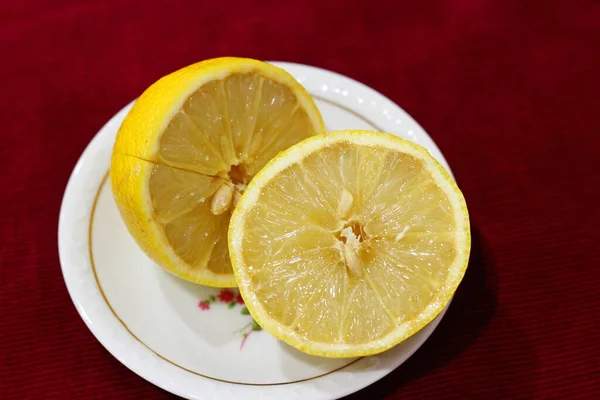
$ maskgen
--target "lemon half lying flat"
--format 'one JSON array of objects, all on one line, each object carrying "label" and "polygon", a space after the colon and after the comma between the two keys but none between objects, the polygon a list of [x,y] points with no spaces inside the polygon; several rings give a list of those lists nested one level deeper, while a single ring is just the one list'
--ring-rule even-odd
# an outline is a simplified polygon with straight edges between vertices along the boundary
[{"label": "lemon half lying flat", "polygon": [[465,272],[470,250],[469,218],[464,198],[451,176],[424,148],[389,134],[364,131],[341,131],[309,138],[278,155],[257,174],[246,190],[232,216],[229,231],[229,248],[239,288],[252,315],[262,327],[278,338],[309,354],[330,357],[364,356],[381,352],[410,337],[438,315],[450,300]]},{"label": "lemon half lying flat", "polygon": [[214,286],[235,286],[227,246],[227,233],[231,212],[249,180],[278,152],[312,135],[324,132],[322,119],[310,96],[296,80],[282,69],[256,60],[235,58],[220,58],[194,64],[162,78],[145,91],[136,102],[120,127],[114,147],[111,162],[111,179],[114,197],[129,231],[143,250],[158,264],[177,275],[194,282]]}]

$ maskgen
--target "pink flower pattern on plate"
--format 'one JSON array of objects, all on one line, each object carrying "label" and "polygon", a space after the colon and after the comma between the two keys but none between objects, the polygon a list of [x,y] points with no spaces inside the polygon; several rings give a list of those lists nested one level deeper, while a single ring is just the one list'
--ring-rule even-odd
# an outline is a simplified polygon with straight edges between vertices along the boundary
[{"label": "pink flower pattern on plate", "polygon": [[[240,293],[232,291],[231,289],[221,289],[217,295],[211,295],[207,298],[199,301],[198,306],[203,312],[211,309],[210,305],[214,303],[222,303],[227,304],[228,309],[232,309],[239,305],[243,306],[240,311],[240,314],[250,316],[249,310],[248,310]],[[259,331],[262,329],[256,321],[252,319],[253,320],[237,332],[243,336],[240,345],[240,350],[242,350],[249,336],[254,332]]]},{"label": "pink flower pattern on plate", "polygon": [[209,310],[210,308],[210,303],[209,303],[206,301],[200,301],[198,304],[199,307],[203,310]]}]

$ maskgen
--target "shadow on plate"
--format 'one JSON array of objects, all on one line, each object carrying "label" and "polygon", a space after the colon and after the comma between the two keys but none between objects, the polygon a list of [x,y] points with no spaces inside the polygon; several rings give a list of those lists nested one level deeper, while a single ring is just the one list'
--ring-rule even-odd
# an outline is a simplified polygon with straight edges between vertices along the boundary
[{"label": "shadow on plate", "polygon": [[357,358],[328,358],[315,356],[304,353],[285,343],[278,340],[278,343],[281,349],[281,366],[285,375],[291,378],[296,376],[296,370],[303,365],[307,365],[318,370],[319,371],[311,375],[314,376],[322,374],[327,374],[345,367],[352,363]]}]

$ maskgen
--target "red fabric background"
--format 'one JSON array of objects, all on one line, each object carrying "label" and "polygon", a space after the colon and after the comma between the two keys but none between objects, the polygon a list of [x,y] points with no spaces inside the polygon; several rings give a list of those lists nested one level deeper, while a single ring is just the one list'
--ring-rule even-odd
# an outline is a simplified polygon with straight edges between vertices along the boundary
[{"label": "red fabric background", "polygon": [[21,2],[4,0],[0,8],[0,118],[2,122],[0,152],[0,319],[0,398],[62,398],[159,399],[171,396],[141,379],[120,364],[92,336],[74,309],[62,280],[57,251],[56,234],[60,202],[67,179],[82,150],[106,120],[160,76],[201,59],[225,55],[237,55],[310,64],[340,72],[377,89],[402,106],[422,124],[444,152],[468,201],[473,223],[473,257],[468,272],[447,315],[434,335],[408,362],[381,381],[349,398],[353,399],[468,398],[590,398],[600,395],[599,274],[599,180],[600,3],[591,1],[363,1],[331,2],[323,0],[288,3],[281,1],[119,1],[35,0]]}]

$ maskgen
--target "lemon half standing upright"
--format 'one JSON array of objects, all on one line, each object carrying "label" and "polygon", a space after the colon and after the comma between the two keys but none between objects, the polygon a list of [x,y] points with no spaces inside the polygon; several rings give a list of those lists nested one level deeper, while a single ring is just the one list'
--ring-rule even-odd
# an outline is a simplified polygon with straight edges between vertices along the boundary
[{"label": "lemon half standing upright", "polygon": [[140,247],[157,263],[169,271],[190,281],[211,286],[228,287],[235,286],[227,245],[227,234],[231,212],[250,179],[277,153],[310,136],[324,132],[324,124],[315,104],[304,88],[288,72],[269,64],[251,59],[233,58],[218,58],[194,64],[162,78],[146,90],[137,100],[123,122],[118,132],[111,159],[111,180],[114,197],[127,228]]},{"label": "lemon half standing upright", "polygon": [[469,217],[463,195],[447,171],[422,147],[389,134],[365,131],[341,131],[309,138],[278,155],[255,176],[234,211],[229,230],[229,248],[239,288],[252,315],[262,327],[278,338],[309,354],[328,357],[353,357],[379,353],[410,337],[440,313],[450,300],[466,270],[470,249]]}]

